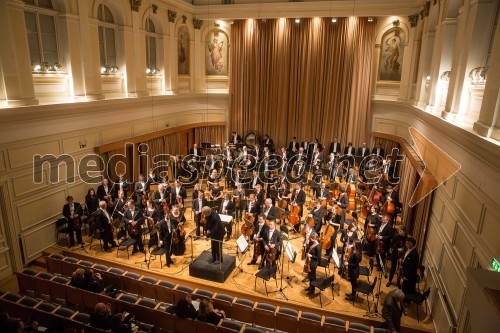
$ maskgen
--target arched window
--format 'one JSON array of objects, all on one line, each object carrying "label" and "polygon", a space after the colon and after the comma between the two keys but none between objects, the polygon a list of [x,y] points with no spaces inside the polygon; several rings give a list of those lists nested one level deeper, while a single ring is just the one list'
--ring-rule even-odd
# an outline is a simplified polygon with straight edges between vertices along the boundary
[{"label": "arched window", "polygon": [[145,28],[146,32],[146,68],[147,66],[146,72],[151,75],[156,74],[157,70],[157,39],[158,35],[156,32],[154,24],[151,19],[147,19]]},{"label": "arched window", "polygon": [[116,67],[116,50],[115,31],[117,27],[114,21],[113,16],[110,10],[106,6],[101,4],[98,8],[98,16],[99,24],[98,29],[99,39],[100,61],[101,68],[105,69],[100,72],[105,72],[107,68]]},{"label": "arched window", "polygon": [[50,0],[25,0],[26,5],[25,10],[25,20],[30,57],[32,64],[33,71],[48,71],[60,69],[59,60],[57,38],[55,19],[57,13],[54,9]]}]

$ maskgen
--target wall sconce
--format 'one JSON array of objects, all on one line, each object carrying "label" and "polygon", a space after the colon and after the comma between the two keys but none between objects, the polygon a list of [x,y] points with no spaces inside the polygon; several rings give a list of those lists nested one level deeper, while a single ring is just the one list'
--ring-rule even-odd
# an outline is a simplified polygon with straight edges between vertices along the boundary
[{"label": "wall sconce", "polygon": [[37,63],[33,62],[32,61],[31,67],[32,65],[32,71],[40,71],[41,69],[41,65]]},{"label": "wall sconce", "polygon": [[332,23],[336,23],[337,22],[337,18],[332,18],[331,21]]},{"label": "wall sconce", "polygon": [[47,62],[42,62],[44,63],[40,64],[36,62],[32,62],[31,64],[32,72],[36,72],[38,74],[48,74],[56,72],[59,73],[62,69],[63,66],[59,63],[54,63],[52,66],[51,64]]},{"label": "wall sconce", "polygon": [[449,82],[451,73],[451,71],[446,71],[441,74],[440,79],[445,82]]},{"label": "wall sconce", "polygon": [[149,75],[153,75],[151,76],[158,75],[160,74],[160,69],[158,68],[147,68],[146,70],[146,74]]},{"label": "wall sconce", "polygon": [[296,24],[300,23],[300,18],[296,18],[295,21]]},{"label": "wall sconce", "polygon": [[81,139],[80,138],[79,143],[80,149],[86,148],[87,144],[87,141],[85,137]]},{"label": "wall sconce", "polygon": [[102,75],[105,75],[118,74],[119,67],[115,66],[102,66],[100,70]]},{"label": "wall sconce", "polygon": [[426,76],[426,81],[425,82],[426,86],[429,86],[430,84],[431,77],[430,76]]},{"label": "wall sconce", "polygon": [[370,23],[374,21],[374,18],[372,17],[368,17],[368,22],[370,22]]}]

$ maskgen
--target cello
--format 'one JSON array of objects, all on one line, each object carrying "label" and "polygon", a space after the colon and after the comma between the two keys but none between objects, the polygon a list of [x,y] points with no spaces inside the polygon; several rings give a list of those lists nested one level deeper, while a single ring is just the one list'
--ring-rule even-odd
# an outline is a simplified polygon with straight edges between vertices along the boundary
[{"label": "cello", "polygon": [[294,226],[300,223],[300,219],[299,215],[300,211],[300,207],[296,205],[290,205],[290,211],[289,218],[289,222]]},{"label": "cello", "polygon": [[323,229],[321,232],[320,242],[322,245],[322,249],[324,249],[325,250],[330,248],[331,246],[331,239],[335,231],[335,229],[329,224],[327,224],[321,228]]},{"label": "cello", "polygon": [[354,211],[355,207],[355,203],[356,187],[354,183],[351,183],[347,185],[347,193],[349,201],[348,205],[347,210],[352,211]]}]

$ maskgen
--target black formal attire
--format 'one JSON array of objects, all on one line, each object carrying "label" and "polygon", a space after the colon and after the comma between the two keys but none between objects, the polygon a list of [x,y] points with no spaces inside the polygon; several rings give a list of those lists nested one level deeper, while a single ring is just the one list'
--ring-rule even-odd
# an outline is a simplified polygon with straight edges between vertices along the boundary
[{"label": "black formal attire", "polygon": [[149,183],[147,182],[138,182],[140,181],[136,182],[134,187],[134,191],[136,195],[137,200],[136,201],[139,208],[144,208],[144,206],[142,204],[142,198],[144,194],[144,191],[146,196],[150,189]]},{"label": "black formal attire", "polygon": [[85,198],[85,201],[87,209],[89,216],[91,216],[99,207],[99,197],[98,199],[97,195],[91,196],[87,194]]},{"label": "black formal attire", "polygon": [[356,148],[352,146],[346,146],[344,149],[344,155],[348,155],[353,156],[356,154]]},{"label": "black formal attire", "polygon": [[[368,224],[373,224],[375,232],[377,231],[381,223],[381,219],[379,214],[377,213],[373,214],[371,213],[366,217],[365,222],[365,226],[364,231],[366,235]],[[372,240],[374,241],[367,241],[368,245],[367,250],[367,255],[371,257],[373,257],[375,253],[375,248],[376,240]]]},{"label": "black formal attire", "polygon": [[370,155],[370,148],[366,147],[365,148],[361,147],[358,148],[357,156],[364,158],[365,157]]},{"label": "black formal attire", "polygon": [[106,330],[110,330],[112,325],[112,318],[111,314],[107,313],[96,312],[96,310],[92,311],[89,318],[89,322],[90,326],[101,329]]},{"label": "black formal attire", "polygon": [[247,200],[246,211],[247,214],[251,214],[254,218],[254,223],[257,223],[257,219],[258,215],[260,212],[260,206],[257,205],[255,201]]},{"label": "black formal attire", "polygon": [[377,235],[382,236],[382,240],[384,244],[383,249],[383,254],[379,255],[376,256],[377,262],[377,263],[381,268],[381,264],[380,259],[385,262],[386,256],[389,251],[390,247],[391,240],[393,236],[394,229],[390,223],[385,224],[381,223],[378,228],[377,231]]},{"label": "black formal attire", "polygon": [[177,232],[177,237],[178,241],[177,244],[172,244],[172,254],[178,256],[180,256],[184,254],[186,250],[185,239],[185,235],[183,236],[180,235],[179,225],[182,223],[186,222],[186,219],[182,213],[181,213],[177,216],[174,215],[172,211],[170,213],[170,220],[174,223],[175,227],[175,231]]},{"label": "black formal attire", "polygon": [[125,210],[125,208],[126,200],[124,199],[117,198],[114,203],[112,212],[113,214],[112,218],[117,219],[117,218],[121,219],[123,217]]},{"label": "black formal attire", "polygon": [[242,138],[241,137],[239,134],[235,134],[237,135],[232,135],[230,136],[228,142],[229,140],[229,143],[233,144],[240,143],[242,142]]},{"label": "black formal attire", "polygon": [[113,195],[114,191],[115,192],[114,188],[109,185],[108,186],[106,189],[102,184],[98,186],[96,194],[99,199],[99,201],[107,201],[104,197],[108,195]]},{"label": "black formal attire", "polygon": [[217,326],[219,322],[223,319],[223,316],[224,315],[213,312],[209,312],[208,314],[204,315],[198,315],[197,320],[200,321],[209,323],[213,325]]},{"label": "black formal attire", "polygon": [[171,197],[170,201],[172,204],[173,205],[177,204],[177,198],[179,197],[181,198],[181,202],[184,206],[184,201],[187,197],[187,193],[185,188],[183,186],[179,187],[180,188],[174,187],[171,191]]},{"label": "black formal attire", "polygon": [[330,146],[329,147],[329,154],[334,153],[336,156],[341,154],[342,149],[341,144],[338,142],[331,142]]},{"label": "black formal attire", "polygon": [[279,260],[280,252],[281,254],[282,238],[281,233],[279,230],[275,229],[271,232],[270,228],[263,234],[263,241],[265,246],[266,244],[269,248],[270,246],[270,245],[274,244],[274,249],[270,249],[269,251],[275,251],[275,260],[269,262],[266,257],[266,263],[271,265],[271,267],[276,265],[276,261]]},{"label": "black formal attire", "polygon": [[249,184],[248,185],[248,189],[253,188],[257,185],[259,185],[263,186],[263,183],[261,179],[260,178],[259,174],[255,175],[257,176],[252,176],[252,178]]},{"label": "black formal attire", "polygon": [[129,190],[130,192],[130,187],[129,183],[125,180],[124,179],[121,183],[120,180],[117,180],[115,184],[114,185],[113,197],[116,198],[118,197],[120,189],[123,190],[124,194],[124,198],[127,198],[128,192]]},{"label": "black formal attire", "polygon": [[[240,192],[237,188],[233,190],[233,196],[235,204],[235,210],[234,208],[235,215],[234,213],[234,218],[238,220],[241,220],[242,216],[242,212],[244,207],[244,201],[243,199],[245,194],[243,188]],[[236,205],[238,197],[240,200],[239,206]]]},{"label": "black formal attire", "polygon": [[[389,278],[389,282],[391,283],[394,276],[397,268],[398,266],[398,261],[399,255],[401,252],[401,256],[405,256],[404,255],[406,251],[406,239],[407,239],[406,235],[404,236],[395,233],[395,235],[393,238],[391,248],[390,258],[391,264],[391,268]],[[402,249],[402,253],[401,251],[400,253],[398,249]],[[397,277],[401,279],[401,276]]]},{"label": "black formal attire", "polygon": [[274,144],[273,139],[269,138],[263,140],[263,145],[264,147],[268,147],[270,151],[273,151],[274,149]]},{"label": "black formal attire", "polygon": [[175,312],[176,316],[182,319],[186,319],[188,318],[193,319],[193,320],[197,318],[198,314],[192,303],[192,302],[187,301],[185,297],[184,297],[180,299],[175,308]]},{"label": "black formal attire", "polygon": [[309,291],[309,293],[314,293],[315,289],[315,287],[310,283],[316,280],[316,273],[317,267],[321,258],[321,244],[319,243],[311,249],[311,247],[309,247],[308,252],[308,254],[311,254],[310,272],[308,274],[308,278],[310,282]]},{"label": "black formal attire", "polygon": [[[72,207],[70,207],[69,203],[65,204],[63,208],[62,214],[67,220],[68,230],[69,232],[70,246],[75,246],[75,232],[78,244],[83,244],[82,240],[81,229],[82,221],[81,217],[83,216],[83,210],[79,202],[74,202]],[[78,218],[71,218],[71,209],[73,209],[73,215],[78,215]]]},{"label": "black formal attire", "polygon": [[[305,192],[301,189],[299,191],[295,190],[292,193],[291,198],[291,202],[293,203],[295,202],[300,208],[299,213],[299,217],[302,217],[303,213],[303,206],[306,200],[306,196]],[[294,227],[294,229],[298,232],[300,228],[300,223],[297,223]]]},{"label": "black formal attire", "polygon": [[402,308],[403,306],[396,301],[393,297],[395,290],[389,292],[385,298],[382,310],[382,316],[385,321],[382,325],[390,332],[394,331],[399,332],[401,331],[400,327],[402,314],[403,314]]},{"label": "black formal attire", "polygon": [[156,205],[161,207],[162,205],[161,199],[165,199],[167,204],[169,204],[170,196],[170,187],[166,187],[163,192],[160,192],[158,189],[153,192],[152,200]]},{"label": "black formal attire", "polygon": [[[200,227],[204,227],[202,228],[205,229],[205,226],[200,224],[201,214],[201,208],[202,208],[207,205],[207,201],[205,198],[201,199],[201,200],[198,198],[193,201],[192,211],[193,209],[195,223],[196,225],[196,236],[200,236]],[[198,215],[197,212],[200,211]]]},{"label": "black formal attire", "polygon": [[261,213],[265,215],[266,215],[266,219],[270,221],[273,220],[275,220],[277,216],[277,211],[276,207],[272,205],[268,208],[264,205],[262,208]]},{"label": "black formal attire", "polygon": [[316,191],[316,198],[325,198],[322,200],[328,200],[329,198],[329,190],[327,188],[321,189],[323,188],[317,188]]},{"label": "black formal attire", "polygon": [[336,176],[337,177],[340,179],[344,178],[343,177],[343,173],[342,168],[337,168],[339,167],[332,166],[332,168],[330,170],[330,180],[335,180]]},{"label": "black formal attire", "polygon": [[264,196],[264,192],[263,190],[259,190],[261,191],[257,193],[257,192],[255,193],[256,203],[256,204],[259,208],[264,204],[265,200]]},{"label": "black formal attire", "polygon": [[324,214],[324,209],[320,207],[319,209],[315,208],[311,213],[314,221],[314,231],[319,235],[321,230],[323,214]]},{"label": "black formal attire", "polygon": [[[234,211],[235,207],[234,204],[232,200],[228,200],[227,202],[223,200],[220,205],[219,210],[220,214],[228,215],[233,216]],[[228,223],[223,223],[224,227],[226,230],[226,237],[230,239],[232,232],[232,226],[233,222],[232,221]]]},{"label": "black formal attire", "polygon": [[312,155],[311,164],[316,165],[320,165],[320,167],[324,160],[324,155],[323,155],[320,153],[315,153]]},{"label": "black formal attire", "polygon": [[[264,238],[269,229],[268,225],[264,222],[261,224],[257,223],[252,236],[254,241],[254,252],[253,257],[250,263],[251,264],[255,264],[259,256],[262,256],[259,267],[263,267],[265,260],[263,256],[265,251],[264,244]],[[257,250],[257,242],[254,240],[257,238],[262,238],[262,240],[259,240],[259,250]]]},{"label": "black formal attire", "polygon": [[[328,224],[329,223],[340,224],[341,222],[341,216],[339,215],[334,215],[330,210],[325,218],[325,222]],[[332,251],[336,246],[337,231],[339,227],[335,225],[331,226],[333,227],[335,231],[331,237],[330,241],[331,245],[329,249],[327,249],[327,255],[330,255]]]},{"label": "black formal attire", "polygon": [[224,237],[225,231],[224,227],[217,212],[214,210],[212,210],[210,215],[207,218],[207,223],[206,227],[207,231],[207,237],[211,238],[211,242],[212,258],[213,262],[218,261],[223,262],[223,257],[221,252],[222,248],[222,241]]},{"label": "black formal attire", "polygon": [[167,221],[165,218],[159,221],[159,236],[162,243],[162,247],[166,250],[167,266],[168,266],[174,262],[171,258],[173,250],[172,245],[172,235],[177,226],[175,225],[173,220],[168,219]]},{"label": "black formal attire", "polygon": [[115,247],[116,245],[115,241],[114,241],[111,227],[112,219],[110,215],[107,210],[99,209],[94,212],[95,223],[100,232],[101,237],[103,242],[103,247],[106,252],[109,248],[109,246]]},{"label": "black formal attire", "polygon": [[200,148],[197,148],[196,151],[194,147],[193,147],[189,149],[189,155],[200,156],[201,156],[201,152]]},{"label": "black formal attire", "polygon": [[352,289],[351,294],[352,296],[354,293],[354,291],[357,284],[357,280],[359,276],[360,271],[359,268],[359,264],[361,260],[361,256],[353,251],[348,259],[348,266],[347,268],[349,276],[349,280],[351,284]]},{"label": "black formal attire", "polygon": [[404,281],[403,279],[402,289],[405,294],[410,294],[415,293],[416,280],[417,276],[417,272],[419,260],[419,255],[415,247],[405,254],[403,261],[403,273]]},{"label": "black formal attire", "polygon": [[[138,207],[134,207],[133,212],[130,208],[125,211],[123,218],[123,220],[128,229],[128,233],[130,237],[136,240],[136,242],[133,246],[133,254],[139,250],[139,251],[143,252],[144,250],[142,239],[142,226],[144,219],[143,215],[141,211]],[[130,223],[135,220],[137,223],[134,228]]]},{"label": "black formal attire", "polygon": [[383,158],[385,157],[385,153],[383,148],[378,148],[374,147],[372,150],[372,154],[374,154]]},{"label": "black formal attire", "polygon": [[341,224],[340,228],[343,229],[344,227],[346,212],[347,209],[349,204],[349,199],[347,193],[344,193],[339,200],[339,207],[342,208],[341,217]]},{"label": "black formal attire", "polygon": [[147,181],[147,183],[151,185],[152,184],[158,184],[158,176],[155,174],[148,174]]},{"label": "black formal attire", "polygon": [[294,142],[295,141],[290,141],[288,147],[288,151],[292,153],[296,152],[298,151],[300,147],[300,143],[296,141]]}]

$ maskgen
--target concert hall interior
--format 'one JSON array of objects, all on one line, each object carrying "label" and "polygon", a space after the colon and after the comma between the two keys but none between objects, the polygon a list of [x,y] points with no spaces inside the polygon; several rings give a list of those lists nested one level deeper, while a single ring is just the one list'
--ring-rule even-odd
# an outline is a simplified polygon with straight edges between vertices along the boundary
[{"label": "concert hall interior", "polygon": [[500,324],[500,196],[500,0],[0,0],[0,328],[4,332],[33,332],[46,327],[46,332],[263,332],[495,332]]}]

